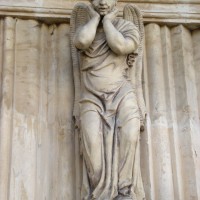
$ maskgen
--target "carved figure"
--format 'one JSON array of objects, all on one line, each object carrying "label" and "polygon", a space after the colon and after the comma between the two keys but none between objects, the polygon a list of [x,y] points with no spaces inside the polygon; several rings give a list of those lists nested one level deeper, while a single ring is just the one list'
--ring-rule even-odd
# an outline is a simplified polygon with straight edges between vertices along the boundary
[{"label": "carved figure", "polygon": [[124,6],[123,18],[117,18],[116,0],[91,0],[91,5],[80,3],[75,6],[71,18],[71,42],[75,87],[75,92],[74,115],[76,122],[76,126],[81,138],[83,161],[83,175],[81,195],[81,200],[88,200],[92,199],[103,200],[144,200],[145,196],[141,177],[140,164],[140,148],[139,143],[140,133],[140,129],[143,129],[145,114],[144,100],[142,94],[141,76],[142,68],[143,23],[140,12],[135,6],[131,5]]}]

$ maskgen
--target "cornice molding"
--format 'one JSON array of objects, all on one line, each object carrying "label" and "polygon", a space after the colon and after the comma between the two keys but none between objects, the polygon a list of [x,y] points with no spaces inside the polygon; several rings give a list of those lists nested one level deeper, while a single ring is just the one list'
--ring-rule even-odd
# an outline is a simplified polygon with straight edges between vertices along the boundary
[{"label": "cornice molding", "polygon": [[[158,4],[200,4],[200,1],[198,0],[163,0],[165,1],[161,0],[140,0],[139,2],[142,3],[146,3],[155,4],[153,3]],[[138,1],[139,0],[120,0],[120,2],[126,2],[126,3],[130,2],[134,3],[138,3]]]},{"label": "cornice molding", "polygon": [[[200,4],[191,4],[183,3],[179,4],[159,3],[138,3],[131,0],[131,3],[135,4],[142,10],[144,19],[144,23],[154,23],[165,24],[173,26],[173,25],[182,24],[189,27],[193,29],[200,27]],[[7,16],[25,19],[33,19],[43,21],[48,24],[57,23],[68,23],[70,19],[71,12],[75,3],[69,2],[71,3],[65,5],[66,8],[54,8],[46,7],[14,6],[0,5],[0,17],[7,17]],[[122,16],[122,9],[126,3],[130,3],[130,1],[126,0],[126,2],[122,2],[122,1],[118,3],[118,7],[120,11],[119,15]]]}]

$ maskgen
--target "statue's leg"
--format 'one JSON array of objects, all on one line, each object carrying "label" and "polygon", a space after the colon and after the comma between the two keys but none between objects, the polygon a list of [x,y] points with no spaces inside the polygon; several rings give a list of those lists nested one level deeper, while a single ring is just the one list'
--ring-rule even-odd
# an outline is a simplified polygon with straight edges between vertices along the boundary
[{"label": "statue's leg", "polygon": [[119,180],[118,184],[119,192],[123,195],[129,195],[130,191],[130,186],[132,185],[133,181],[133,172],[135,153],[139,135],[140,133],[140,121],[138,107],[134,93],[129,93],[123,100],[120,105],[118,113],[118,119],[120,123],[119,134]]},{"label": "statue's leg", "polygon": [[90,182],[91,186],[95,187],[98,183],[100,179],[101,175],[102,167],[102,124],[101,119],[98,112],[95,109],[91,110],[87,110],[81,113],[81,130],[82,134],[83,150],[83,154],[85,161]]}]

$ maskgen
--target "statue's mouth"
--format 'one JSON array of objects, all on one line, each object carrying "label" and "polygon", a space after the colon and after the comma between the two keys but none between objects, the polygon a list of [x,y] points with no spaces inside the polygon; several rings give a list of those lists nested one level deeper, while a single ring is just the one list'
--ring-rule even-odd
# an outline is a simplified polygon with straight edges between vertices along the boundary
[{"label": "statue's mouth", "polygon": [[108,7],[99,7],[98,9],[100,13],[103,13],[108,11]]}]

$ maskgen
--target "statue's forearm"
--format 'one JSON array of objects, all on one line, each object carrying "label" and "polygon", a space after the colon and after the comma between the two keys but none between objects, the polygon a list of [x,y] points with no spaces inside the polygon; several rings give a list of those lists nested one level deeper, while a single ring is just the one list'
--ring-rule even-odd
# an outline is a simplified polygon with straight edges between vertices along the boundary
[{"label": "statue's forearm", "polygon": [[74,39],[74,45],[79,49],[88,49],[91,44],[92,43],[94,39],[96,34],[96,30],[99,22],[99,18],[98,17],[94,17],[96,18],[93,18],[85,25],[76,32]]},{"label": "statue's forearm", "polygon": [[109,46],[112,50],[114,52],[117,54],[128,54],[132,52],[136,49],[137,49],[137,44],[135,44],[135,42],[130,39],[124,38],[124,36],[115,28],[110,20],[105,20],[104,22],[103,20],[103,25],[106,36],[107,42]]}]

